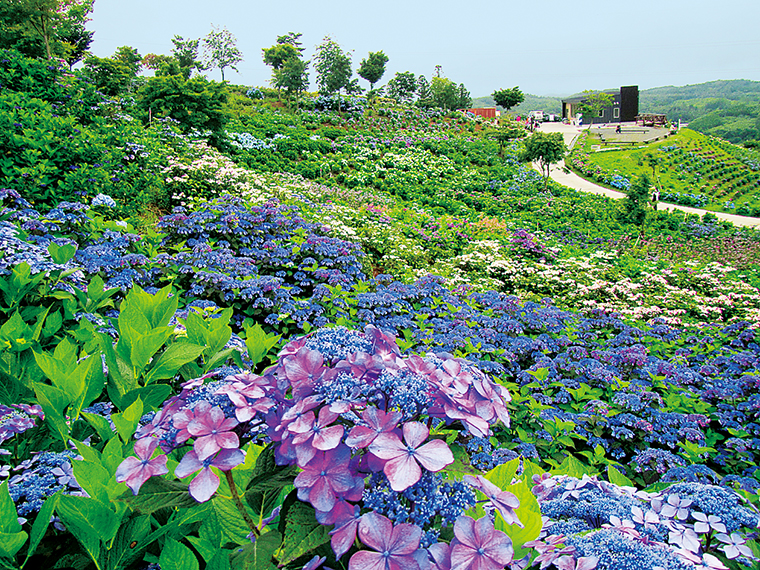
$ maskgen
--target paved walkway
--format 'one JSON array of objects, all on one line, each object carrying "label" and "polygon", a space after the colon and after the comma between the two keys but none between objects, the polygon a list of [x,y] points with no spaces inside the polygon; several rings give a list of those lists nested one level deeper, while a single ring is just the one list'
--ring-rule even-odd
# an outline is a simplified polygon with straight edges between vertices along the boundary
[{"label": "paved walkway", "polygon": [[[614,199],[620,199],[625,197],[624,193],[612,190],[596,184],[581,177],[571,171],[568,173],[564,172],[564,161],[551,167],[550,174],[551,179],[564,186],[595,194],[607,196]],[[540,130],[546,132],[562,132],[566,146],[570,147],[573,140],[582,132],[581,128],[561,123],[542,123]],[[735,226],[754,227],[760,227],[760,218],[744,216],[719,212],[709,212],[719,219],[732,222]],[[701,216],[708,212],[707,210],[660,202],[658,208],[662,210],[677,210]],[[535,163],[533,167],[540,171]]]}]

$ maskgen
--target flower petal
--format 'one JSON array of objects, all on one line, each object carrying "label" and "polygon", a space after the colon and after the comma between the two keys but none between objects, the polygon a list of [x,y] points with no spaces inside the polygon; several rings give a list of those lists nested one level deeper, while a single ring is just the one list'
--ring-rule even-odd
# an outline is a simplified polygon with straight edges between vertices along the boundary
[{"label": "flower petal", "polygon": [[203,468],[200,472],[189,485],[189,491],[191,496],[200,502],[206,502],[211,498],[218,488],[220,481],[218,477],[214,474],[210,468]]}]

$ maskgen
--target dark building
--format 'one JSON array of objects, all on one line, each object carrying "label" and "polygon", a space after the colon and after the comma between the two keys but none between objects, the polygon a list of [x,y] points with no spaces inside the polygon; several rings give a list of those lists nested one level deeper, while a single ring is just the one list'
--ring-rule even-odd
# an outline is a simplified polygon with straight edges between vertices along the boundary
[{"label": "dark building", "polygon": [[[594,117],[591,122],[596,123],[633,122],[639,113],[639,97],[638,86],[624,86],[617,90],[604,90],[603,93],[607,93],[613,96],[613,100],[612,105],[599,111],[598,116]],[[566,119],[573,119],[579,112],[580,104],[588,97],[590,93],[580,93],[562,100],[562,117]]]}]

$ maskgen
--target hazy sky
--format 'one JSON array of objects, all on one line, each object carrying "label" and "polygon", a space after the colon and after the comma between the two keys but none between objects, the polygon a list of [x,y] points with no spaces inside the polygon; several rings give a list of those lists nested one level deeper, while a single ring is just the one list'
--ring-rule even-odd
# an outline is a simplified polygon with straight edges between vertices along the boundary
[{"label": "hazy sky", "polygon": [[[756,0],[689,1],[683,0],[565,0],[437,2],[406,0],[365,1],[243,0],[96,0],[89,29],[96,31],[91,50],[100,57],[110,56],[118,46],[129,45],[143,53],[170,53],[175,33],[189,39],[205,36],[213,25],[228,28],[237,38],[244,57],[237,74],[229,69],[224,73],[231,82],[249,85],[268,85],[271,70],[262,63],[261,49],[275,43],[276,37],[290,31],[301,32],[306,58],[312,59],[316,45],[328,34],[352,55],[354,71],[369,51],[383,50],[389,58],[382,85],[398,71],[409,71],[431,77],[436,65],[442,65],[444,75],[457,83],[464,83],[474,97],[490,94],[496,89],[518,85],[524,92],[540,95],[567,95],[586,89],[602,89],[634,84],[643,89],[667,85],[685,85],[720,79],[760,79],[760,2]],[[220,79],[219,69],[208,73],[211,79]],[[310,68],[310,77],[314,87],[315,72]]]}]

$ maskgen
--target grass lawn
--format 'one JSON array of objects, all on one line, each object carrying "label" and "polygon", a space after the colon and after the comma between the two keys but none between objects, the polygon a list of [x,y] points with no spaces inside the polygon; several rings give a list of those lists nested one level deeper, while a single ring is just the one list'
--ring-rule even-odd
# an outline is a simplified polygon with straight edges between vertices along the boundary
[{"label": "grass lawn", "polygon": [[[750,151],[714,137],[709,137],[688,129],[682,130],[664,140],[642,145],[598,150],[600,142],[598,135],[586,135],[571,156],[571,167],[586,177],[624,191],[625,180],[631,182],[637,177],[645,173],[661,188],[663,200],[714,210],[760,216],[760,162],[757,152]],[[649,155],[658,160],[654,174],[648,160]]]}]

